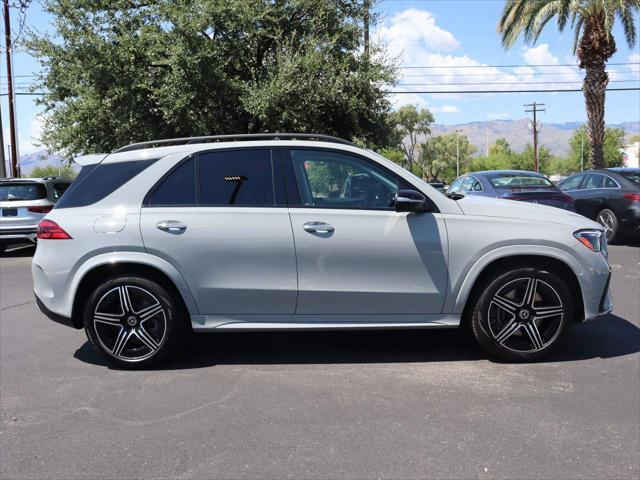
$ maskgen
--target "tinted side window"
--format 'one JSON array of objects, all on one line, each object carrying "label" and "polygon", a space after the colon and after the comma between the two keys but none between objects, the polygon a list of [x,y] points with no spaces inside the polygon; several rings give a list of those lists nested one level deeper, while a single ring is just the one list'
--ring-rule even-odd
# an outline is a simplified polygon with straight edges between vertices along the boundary
[{"label": "tinted side window", "polygon": [[380,167],[354,156],[323,150],[302,149],[290,151],[291,159],[302,201],[304,206],[325,208],[380,209],[392,209],[396,191],[402,188],[412,188],[406,182]]},{"label": "tinted side window", "polygon": [[462,190],[466,192],[471,191],[475,182],[475,179],[471,177],[466,177],[462,183],[461,188],[462,186]]},{"label": "tinted side window", "polygon": [[243,149],[242,150],[226,151],[204,153],[199,156],[198,172],[200,193],[200,204],[204,206],[274,206],[275,200],[272,159],[270,149]]},{"label": "tinted side window", "polygon": [[586,180],[583,188],[586,189],[595,189],[602,188],[603,184],[604,176],[599,174],[589,174]]},{"label": "tinted side window", "polygon": [[576,175],[572,177],[570,177],[563,182],[560,186],[561,189],[565,191],[571,190],[575,190],[579,189],[580,185],[581,182],[584,177],[584,175]]},{"label": "tinted side window", "polygon": [[197,204],[196,189],[196,162],[195,158],[190,158],[182,163],[165,177],[152,191],[146,202],[147,205],[162,206],[184,206]]},{"label": "tinted side window", "polygon": [[604,187],[607,188],[618,188],[618,186],[614,180],[612,178],[608,177],[604,177],[605,179]]},{"label": "tinted side window", "polygon": [[464,177],[461,177],[454,181],[453,184],[451,184],[448,190],[450,192],[454,193],[458,191],[464,180]]},{"label": "tinted side window", "polygon": [[63,183],[54,183],[52,186],[52,191],[54,200],[58,200],[64,193],[68,188],[70,185],[70,183],[65,182]]},{"label": "tinted side window", "polygon": [[155,160],[146,160],[101,164],[91,168],[86,175],[82,175],[85,169],[83,169],[77,179],[73,182],[71,186],[60,199],[54,208],[67,208],[87,206],[97,202],[105,198],[155,162]]}]

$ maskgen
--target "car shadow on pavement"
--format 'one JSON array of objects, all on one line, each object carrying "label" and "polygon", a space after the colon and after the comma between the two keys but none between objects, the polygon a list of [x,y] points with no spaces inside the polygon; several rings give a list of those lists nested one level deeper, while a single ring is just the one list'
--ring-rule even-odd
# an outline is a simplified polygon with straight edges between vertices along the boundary
[{"label": "car shadow on pavement", "polygon": [[[201,334],[193,335],[178,358],[161,366],[160,370],[194,369],[218,365],[249,364],[321,364],[430,362],[491,360],[467,333],[461,330],[399,330],[395,331],[270,332]],[[540,362],[559,362],[624,356],[640,351],[640,329],[630,322],[614,314],[575,326],[565,345]],[[77,359],[90,364],[107,365],[87,341],[74,355]]]}]

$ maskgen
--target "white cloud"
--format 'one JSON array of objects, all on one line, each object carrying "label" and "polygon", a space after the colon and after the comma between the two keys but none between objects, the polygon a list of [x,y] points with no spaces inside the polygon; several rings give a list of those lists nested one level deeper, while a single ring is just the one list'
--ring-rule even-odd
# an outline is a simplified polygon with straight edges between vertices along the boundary
[{"label": "white cloud", "polygon": [[[409,104],[415,104],[422,108],[429,106],[428,98],[434,94],[418,92],[439,92],[435,98],[439,100],[457,100],[493,96],[488,94],[445,93],[450,91],[484,90],[504,91],[519,90],[581,89],[584,73],[576,66],[563,65],[576,63],[575,57],[568,52],[559,58],[552,52],[548,43],[521,49],[519,62],[525,66],[513,68],[495,68],[464,54],[451,53],[462,46],[453,34],[438,26],[435,17],[428,11],[412,8],[396,14],[373,34],[373,38],[386,45],[387,53],[397,60],[401,73],[400,83],[390,90],[409,92],[402,94],[391,94],[390,98],[394,107]],[[621,68],[623,73],[611,73],[611,80],[628,80],[637,79],[640,66],[635,66],[635,70]],[[628,62],[640,62],[640,55],[632,54]],[[444,113],[454,113],[442,110],[432,109]]]},{"label": "white cloud", "polygon": [[490,120],[504,120],[510,118],[511,114],[504,112],[502,113],[491,113],[487,114],[487,118]]},{"label": "white cloud", "polygon": [[435,113],[437,112],[446,114],[449,113],[459,113],[460,111],[461,110],[457,107],[452,105],[443,105],[445,106],[431,108],[431,111]]},{"label": "white cloud", "polygon": [[42,132],[43,124],[43,118],[39,115],[35,115],[31,121],[29,132],[24,138],[19,138],[19,149],[21,155],[33,153],[42,149],[44,147],[35,145],[39,143]]},{"label": "white cloud", "polygon": [[395,57],[403,57],[403,64],[410,64],[415,50],[444,51],[456,50],[460,44],[453,34],[437,26],[435,19],[429,11],[414,9],[407,9],[396,14],[392,17],[389,25],[382,25],[374,35],[377,39],[387,44],[389,53]]}]

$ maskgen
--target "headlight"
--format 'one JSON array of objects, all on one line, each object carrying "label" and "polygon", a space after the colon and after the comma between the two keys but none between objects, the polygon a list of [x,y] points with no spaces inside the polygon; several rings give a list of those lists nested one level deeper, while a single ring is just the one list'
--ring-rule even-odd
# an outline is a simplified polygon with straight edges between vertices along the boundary
[{"label": "headlight", "polygon": [[579,230],[574,233],[574,237],[584,245],[591,250],[595,252],[603,252],[606,256],[606,237],[601,230]]}]

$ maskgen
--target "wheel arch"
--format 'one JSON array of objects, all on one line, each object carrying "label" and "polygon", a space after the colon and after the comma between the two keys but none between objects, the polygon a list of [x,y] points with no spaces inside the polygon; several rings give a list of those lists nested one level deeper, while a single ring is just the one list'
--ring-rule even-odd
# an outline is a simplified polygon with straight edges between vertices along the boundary
[{"label": "wheel arch", "polygon": [[461,305],[462,311],[461,322],[465,323],[474,304],[480,292],[478,287],[482,285],[487,279],[508,268],[531,267],[544,268],[558,274],[563,278],[567,280],[567,284],[573,296],[576,300],[576,322],[582,321],[585,317],[585,310],[583,296],[577,273],[569,263],[555,256],[540,254],[514,254],[501,256],[485,263],[479,270],[463,298],[461,291],[456,304]]},{"label": "wheel arch", "polygon": [[190,293],[185,291],[186,286],[178,287],[174,278],[157,266],[137,261],[123,261],[99,263],[87,269],[78,281],[73,300],[71,316],[73,324],[76,328],[82,328],[83,322],[82,316],[85,303],[95,288],[105,279],[123,275],[137,275],[156,282],[164,287],[180,304],[186,314],[197,313],[194,300]]}]

